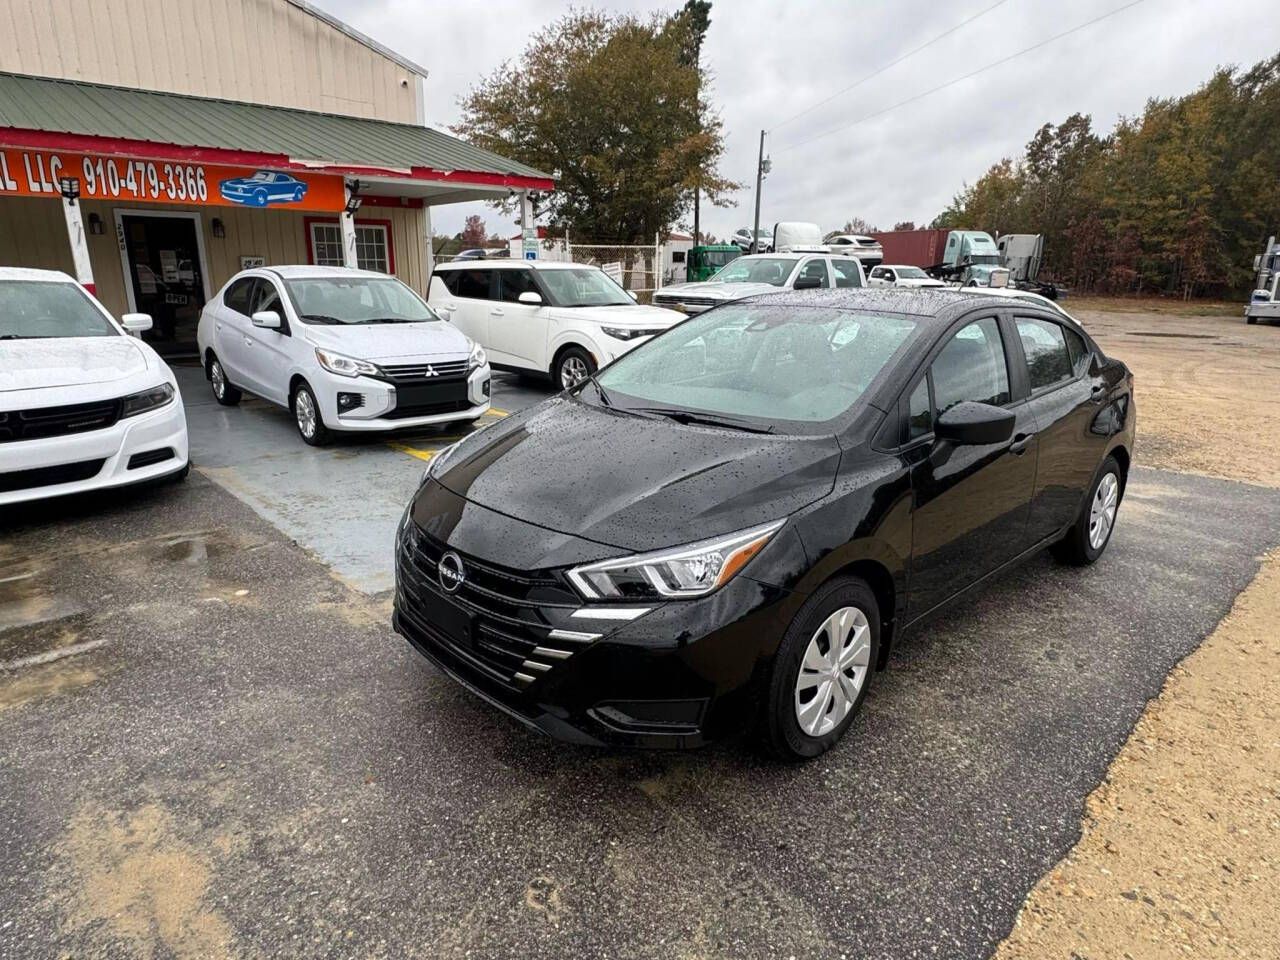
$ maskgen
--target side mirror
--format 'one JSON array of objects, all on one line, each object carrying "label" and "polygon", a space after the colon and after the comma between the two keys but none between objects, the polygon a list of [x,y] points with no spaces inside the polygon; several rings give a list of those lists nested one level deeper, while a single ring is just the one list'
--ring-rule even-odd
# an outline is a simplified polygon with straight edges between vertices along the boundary
[{"label": "side mirror", "polygon": [[822,286],[820,278],[812,276],[803,276],[794,281],[793,288],[797,290],[810,289],[816,289]]},{"label": "side mirror", "polygon": [[630,297],[633,301],[638,301],[638,294],[633,290],[628,290],[627,292]]},{"label": "side mirror", "polygon": [[131,313],[122,315],[121,320],[122,325],[125,331],[132,334],[139,333],[152,329],[153,321],[151,315],[140,313]]},{"label": "side mirror", "polygon": [[272,329],[279,330],[282,325],[281,318],[278,312],[273,310],[256,312],[252,315],[251,319],[253,326],[266,329]]},{"label": "side mirror", "polygon": [[1012,437],[1016,417],[1014,413],[992,405],[978,402],[966,401],[954,405],[938,417],[934,427],[935,437],[939,440],[945,440],[957,445],[987,445],[1005,442]]},{"label": "side mirror", "polygon": [[529,291],[518,294],[518,302],[523,304],[532,305],[542,305],[543,299],[539,292]]}]

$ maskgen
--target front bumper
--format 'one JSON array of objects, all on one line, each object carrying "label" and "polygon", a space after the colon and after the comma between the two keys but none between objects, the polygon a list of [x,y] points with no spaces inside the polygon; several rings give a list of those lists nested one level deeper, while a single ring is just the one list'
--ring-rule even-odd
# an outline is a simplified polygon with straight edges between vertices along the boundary
[{"label": "front bumper", "polygon": [[[373,377],[348,377],[322,372],[314,384],[325,423],[332,430],[356,432],[397,430],[441,423],[475,420],[489,411],[491,400],[491,370],[487,364],[470,372],[464,381],[458,380],[435,384],[427,382],[404,385]],[[340,394],[358,398],[358,405],[340,405]]]},{"label": "front bumper", "polygon": [[[9,504],[123,486],[156,479],[181,471],[188,463],[188,441],[185,416],[180,394],[175,393],[173,401],[160,409],[117,421],[108,428],[32,440],[0,443],[0,505]],[[172,454],[152,462],[145,461],[161,456],[167,449]],[[63,476],[76,478],[57,483]]]},{"label": "front bumper", "polygon": [[[700,599],[626,607],[583,604],[555,570],[523,571],[506,568],[429,537],[410,519],[398,536],[393,625],[418,651],[473,692],[526,725],[560,739],[581,744],[689,748],[748,730],[758,710],[762,677],[800,600],[788,591],[740,575],[714,594]],[[475,578],[451,593],[444,589],[435,569],[439,557],[452,548]],[[522,596],[512,597],[519,580],[539,581]],[[622,610],[631,618],[614,619],[609,612]]]}]

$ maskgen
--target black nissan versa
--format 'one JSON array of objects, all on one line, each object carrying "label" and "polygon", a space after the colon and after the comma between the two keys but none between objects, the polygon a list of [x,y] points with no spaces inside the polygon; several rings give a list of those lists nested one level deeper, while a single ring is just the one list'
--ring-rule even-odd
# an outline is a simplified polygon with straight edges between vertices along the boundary
[{"label": "black nissan versa", "polygon": [[398,530],[394,625],[418,650],[478,694],[531,726],[574,742],[688,747],[758,725],[768,746],[781,757],[810,758],[829,748],[850,724],[892,642],[968,590],[1047,545],[1066,563],[1091,563],[1105,550],[1125,486],[1135,431],[1131,374],[1064,315],[1026,303],[955,291],[856,290],[782,294],[739,301],[696,316],[627,354],[575,388],[471,435],[434,459]]}]

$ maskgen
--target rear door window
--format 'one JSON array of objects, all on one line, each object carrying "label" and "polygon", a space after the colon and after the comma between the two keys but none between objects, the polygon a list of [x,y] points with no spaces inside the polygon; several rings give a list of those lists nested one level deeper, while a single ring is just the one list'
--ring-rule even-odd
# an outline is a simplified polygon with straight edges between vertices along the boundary
[{"label": "rear door window", "polygon": [[857,262],[852,258],[832,258],[832,266],[835,273],[836,288],[854,288],[862,286],[862,280]]},{"label": "rear door window", "polygon": [[1032,392],[1066,382],[1074,377],[1074,370],[1063,327],[1055,322],[1035,318],[1015,317],[1015,324],[1027,363]]},{"label": "rear door window", "polygon": [[494,271],[490,269],[466,269],[457,271],[449,271],[457,276],[456,288],[450,290],[457,296],[476,299],[492,299],[493,275]]},{"label": "rear door window", "polygon": [[827,288],[831,287],[829,274],[825,259],[815,258],[806,262],[797,275],[796,279],[815,277],[819,279],[821,287]]}]

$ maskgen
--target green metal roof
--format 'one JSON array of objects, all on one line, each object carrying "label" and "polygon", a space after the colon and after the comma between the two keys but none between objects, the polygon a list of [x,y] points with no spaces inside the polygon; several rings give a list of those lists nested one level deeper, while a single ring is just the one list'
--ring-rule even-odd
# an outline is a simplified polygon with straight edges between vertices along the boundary
[{"label": "green metal roof", "polygon": [[29,130],[281,155],[297,161],[318,162],[335,166],[395,168],[427,167],[440,172],[455,171],[550,179],[550,175],[435,130],[414,125],[218,99],[0,72],[0,129],[7,127]]}]

